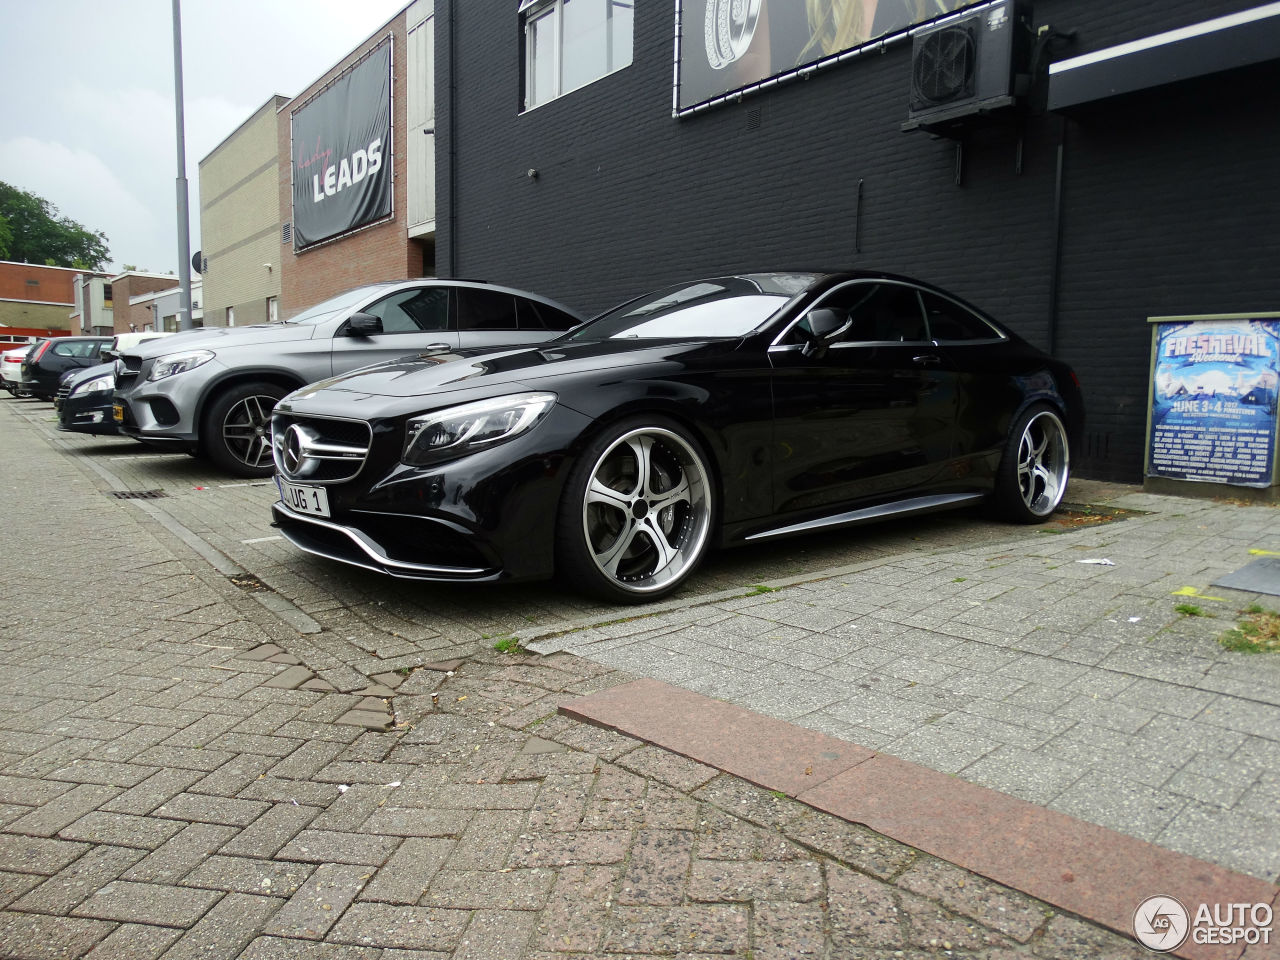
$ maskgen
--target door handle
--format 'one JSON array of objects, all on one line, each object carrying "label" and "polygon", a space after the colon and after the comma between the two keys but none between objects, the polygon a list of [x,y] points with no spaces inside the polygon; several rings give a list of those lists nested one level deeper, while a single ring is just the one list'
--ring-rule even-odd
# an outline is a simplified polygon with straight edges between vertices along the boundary
[{"label": "door handle", "polygon": [[938,355],[927,354],[913,357],[913,362],[922,366],[936,366],[941,364],[942,360]]},{"label": "door handle", "polygon": [[452,344],[440,342],[426,345],[423,349],[423,352],[433,352],[448,351],[452,349]]}]

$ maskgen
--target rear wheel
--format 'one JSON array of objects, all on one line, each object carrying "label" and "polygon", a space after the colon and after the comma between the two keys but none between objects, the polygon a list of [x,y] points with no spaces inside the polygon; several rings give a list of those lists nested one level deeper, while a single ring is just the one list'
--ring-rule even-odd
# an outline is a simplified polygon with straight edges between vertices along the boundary
[{"label": "rear wheel", "polygon": [[713,515],[712,484],[708,458],[698,441],[679,425],[658,417],[633,418],[613,426],[595,438],[571,470],[560,507],[557,532],[557,556],[561,573],[576,586],[607,600],[633,603],[656,600],[676,590],[692,573],[708,549]]},{"label": "rear wheel", "polygon": [[1066,430],[1057,412],[1044,403],[1029,408],[1015,420],[1008,437],[997,474],[992,506],[1004,518],[1015,522],[1032,523],[1043,521],[1055,510],[1064,495],[1069,478],[1069,448]]},{"label": "rear wheel", "polygon": [[201,448],[216,465],[233,474],[245,477],[262,477],[271,475],[274,470],[271,445],[271,414],[275,405],[288,391],[278,385],[266,382],[251,382],[234,386],[214,398],[206,411],[201,428]]}]

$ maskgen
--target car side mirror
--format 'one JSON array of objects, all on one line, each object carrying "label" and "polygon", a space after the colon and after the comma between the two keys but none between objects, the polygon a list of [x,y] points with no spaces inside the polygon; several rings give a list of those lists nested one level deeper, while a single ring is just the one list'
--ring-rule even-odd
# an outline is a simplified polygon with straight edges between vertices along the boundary
[{"label": "car side mirror", "polygon": [[849,329],[852,322],[847,312],[829,308],[816,308],[807,314],[807,330],[804,326],[798,327],[806,339],[801,352],[807,357],[818,357],[825,353],[830,344]]},{"label": "car side mirror", "polygon": [[352,315],[347,322],[347,334],[350,336],[365,337],[383,333],[383,326],[381,318],[368,314],[359,312]]},{"label": "car side mirror", "polygon": [[111,349],[105,349],[100,352],[100,359],[104,362],[113,361],[119,358],[120,354],[116,351]]}]

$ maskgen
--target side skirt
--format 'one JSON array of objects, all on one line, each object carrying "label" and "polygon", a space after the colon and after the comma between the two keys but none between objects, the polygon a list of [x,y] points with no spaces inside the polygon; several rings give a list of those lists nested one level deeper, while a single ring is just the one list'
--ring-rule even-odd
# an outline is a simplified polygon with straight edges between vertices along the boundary
[{"label": "side skirt", "polygon": [[950,509],[980,503],[985,497],[980,493],[961,493],[916,497],[849,511],[752,533],[744,538],[744,543],[872,522],[885,519]]}]

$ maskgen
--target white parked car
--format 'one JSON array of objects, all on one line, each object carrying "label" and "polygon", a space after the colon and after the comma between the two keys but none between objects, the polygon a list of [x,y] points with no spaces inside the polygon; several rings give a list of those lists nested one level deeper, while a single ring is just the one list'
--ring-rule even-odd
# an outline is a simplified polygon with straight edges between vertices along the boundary
[{"label": "white parked car", "polygon": [[15,397],[27,397],[31,394],[22,387],[22,364],[27,354],[36,344],[25,344],[0,353],[0,385]]}]

